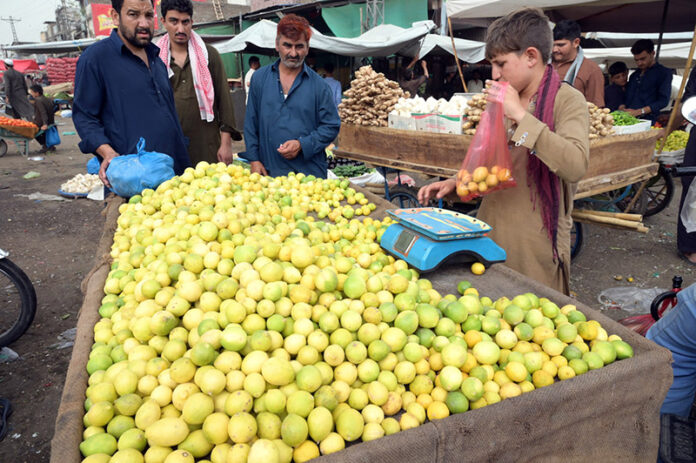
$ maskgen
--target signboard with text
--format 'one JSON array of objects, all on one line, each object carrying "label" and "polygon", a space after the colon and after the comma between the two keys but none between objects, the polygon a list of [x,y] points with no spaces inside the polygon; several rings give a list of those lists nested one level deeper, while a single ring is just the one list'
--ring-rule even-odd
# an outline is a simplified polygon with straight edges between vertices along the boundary
[{"label": "signboard with text", "polygon": [[94,3],[90,5],[92,10],[92,19],[95,36],[106,36],[110,35],[112,29],[116,27],[111,17],[110,12],[112,6],[108,4],[98,4]]}]

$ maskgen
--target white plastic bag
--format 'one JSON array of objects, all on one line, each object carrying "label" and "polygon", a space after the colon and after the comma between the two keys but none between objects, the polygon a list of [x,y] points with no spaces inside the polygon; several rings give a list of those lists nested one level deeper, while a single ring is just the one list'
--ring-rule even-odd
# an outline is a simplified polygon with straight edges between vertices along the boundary
[{"label": "white plastic bag", "polygon": [[[374,171],[361,175],[361,176],[349,178],[349,181],[354,184],[360,186],[370,183],[384,183],[384,178],[378,171]],[[333,179],[338,178],[330,169],[327,174],[327,179]]]},{"label": "white plastic bag", "polygon": [[696,232],[696,181],[692,181],[688,191],[682,208],[680,212],[680,217],[685,228],[688,233]]},{"label": "white plastic bag", "polygon": [[666,290],[657,287],[651,288],[621,287],[616,287],[603,290],[598,297],[598,301],[604,310],[615,305],[625,311],[633,313],[646,313],[650,312],[650,307],[653,299]]}]

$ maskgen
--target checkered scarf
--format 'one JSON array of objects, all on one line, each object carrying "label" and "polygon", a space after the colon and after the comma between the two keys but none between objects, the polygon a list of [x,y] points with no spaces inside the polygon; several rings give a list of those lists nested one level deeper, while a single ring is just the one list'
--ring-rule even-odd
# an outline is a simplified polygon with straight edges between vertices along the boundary
[{"label": "checkered scarf", "polygon": [[[213,83],[210,71],[208,67],[208,52],[202,38],[195,32],[191,30],[191,35],[188,45],[188,55],[192,71],[194,88],[197,98],[201,119],[211,123],[214,119],[214,110],[213,105],[215,96]],[[167,68],[169,78],[173,75],[170,64],[170,58],[171,54],[170,45],[169,34],[165,34],[156,45],[160,48],[159,56],[162,60]]]}]

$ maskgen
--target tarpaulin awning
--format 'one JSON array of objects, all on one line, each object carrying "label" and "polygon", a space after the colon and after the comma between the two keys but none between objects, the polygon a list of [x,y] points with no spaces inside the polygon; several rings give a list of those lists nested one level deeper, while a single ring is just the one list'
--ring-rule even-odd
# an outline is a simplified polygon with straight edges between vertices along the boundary
[{"label": "tarpaulin awning", "polygon": [[[457,38],[455,38],[456,56],[461,60],[468,63],[476,63],[485,59],[485,43],[481,42]],[[424,57],[435,49],[439,48],[453,55],[454,55],[452,43],[452,39],[448,36],[444,36],[435,34],[428,34],[423,38],[418,55],[419,59]]]},{"label": "tarpaulin awning", "polygon": [[[34,59],[13,59],[13,65],[14,69],[18,71],[23,73],[29,71],[34,71],[39,70],[39,66]],[[5,71],[7,67],[4,62],[5,61],[0,60],[0,70]]]},{"label": "tarpaulin awning", "polygon": [[[340,55],[357,57],[368,56],[388,56],[415,45],[436,26],[431,20],[415,22],[412,27],[407,29],[392,25],[384,24],[376,27],[355,38],[345,38],[326,36],[313,28],[310,42],[310,48]],[[253,47],[274,50],[276,36],[277,24],[268,20],[262,20],[242,32],[232,39],[212,45],[221,53],[239,52]]]},{"label": "tarpaulin awning", "polygon": [[73,40],[49,42],[42,42],[10,46],[4,47],[7,50],[22,54],[42,54],[65,53],[81,51],[104,37],[105,36],[99,36],[99,38],[93,38]]},{"label": "tarpaulin awning", "polygon": [[446,5],[447,16],[456,24],[466,24],[485,25],[485,21],[480,20],[500,17],[523,6],[543,8],[552,21],[557,22],[563,19],[576,20],[584,31],[632,32],[643,33],[660,31],[665,1],[669,1],[664,32],[679,32],[693,29],[696,19],[696,8],[694,0],[588,0],[526,0],[522,2],[515,0],[447,0]]},{"label": "tarpaulin awning", "polygon": [[[615,47],[630,46],[636,41],[640,39],[649,39],[655,42],[659,41],[659,33],[625,33],[603,32],[588,32],[583,34],[584,38],[597,40],[606,47]],[[678,32],[664,33],[662,37],[662,44],[690,41],[693,37],[693,31],[688,32]]]},{"label": "tarpaulin awning", "polygon": [[[615,48],[583,48],[584,56],[598,63],[608,61],[610,64],[616,61],[622,61],[627,64],[629,68],[634,67],[634,58],[629,47],[617,47]],[[683,68],[688,58],[691,45],[690,41],[689,42],[675,43],[663,44],[660,51],[659,62],[665,66],[672,68]]]}]

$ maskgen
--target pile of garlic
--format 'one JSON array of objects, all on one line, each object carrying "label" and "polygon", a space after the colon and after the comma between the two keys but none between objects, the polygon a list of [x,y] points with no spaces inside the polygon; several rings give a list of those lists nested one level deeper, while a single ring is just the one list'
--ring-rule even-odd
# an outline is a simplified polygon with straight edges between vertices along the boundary
[{"label": "pile of garlic", "polygon": [[78,174],[61,185],[61,191],[67,193],[71,193],[86,194],[93,190],[96,187],[102,185],[102,183],[98,175],[90,174]]},{"label": "pile of garlic", "polygon": [[414,114],[426,114],[459,115],[463,115],[467,113],[467,98],[459,95],[454,95],[449,101],[443,98],[437,99],[431,97],[424,99],[419,96],[412,98],[399,98],[394,108],[391,113],[401,116],[408,117]]}]

